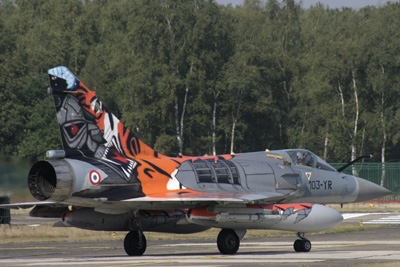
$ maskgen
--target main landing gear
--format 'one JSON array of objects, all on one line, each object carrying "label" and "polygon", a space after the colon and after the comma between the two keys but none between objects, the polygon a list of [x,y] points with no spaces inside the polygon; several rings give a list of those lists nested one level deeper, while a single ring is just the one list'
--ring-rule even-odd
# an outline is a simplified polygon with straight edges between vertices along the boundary
[{"label": "main landing gear", "polygon": [[141,256],[145,252],[147,245],[146,239],[142,231],[140,230],[131,230],[126,236],[124,240],[124,248],[126,252],[129,256]]},{"label": "main landing gear", "polygon": [[307,239],[304,237],[305,233],[301,232],[297,233],[297,234],[300,239],[298,239],[295,241],[293,246],[295,251],[298,252],[309,252],[311,249],[311,242]]},{"label": "main landing gear", "polygon": [[217,244],[219,251],[223,254],[235,254],[238,250],[240,245],[240,241],[238,236],[233,229],[223,229],[219,234],[217,240]]},{"label": "main landing gear", "polygon": [[130,231],[126,236],[124,240],[124,248],[126,252],[129,256],[139,256],[143,255],[145,251],[147,246],[147,242],[145,237],[141,229],[139,217],[139,213],[136,211],[137,212],[132,212],[132,216],[129,221],[129,225]]},{"label": "main landing gear", "polygon": [[240,245],[240,241],[243,237],[245,235],[246,231],[245,229],[236,230],[230,229],[222,229],[219,234],[217,240],[217,244],[218,248],[222,255],[223,254],[235,254],[238,250]]}]

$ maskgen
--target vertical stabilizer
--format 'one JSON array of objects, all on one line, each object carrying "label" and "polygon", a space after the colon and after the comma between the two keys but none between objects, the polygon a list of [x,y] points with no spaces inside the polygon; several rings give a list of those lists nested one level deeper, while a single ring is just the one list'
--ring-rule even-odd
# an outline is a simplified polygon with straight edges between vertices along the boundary
[{"label": "vertical stabilizer", "polygon": [[111,161],[125,162],[128,164],[129,159],[154,157],[158,158],[159,154],[136,137],[110,112],[96,96],[95,92],[90,90],[69,71],[66,67],[61,66],[48,70],[51,86],[49,89],[49,93],[53,94],[57,115],[58,123],[60,128],[63,146],[67,153],[80,154],[89,157],[93,157]]}]

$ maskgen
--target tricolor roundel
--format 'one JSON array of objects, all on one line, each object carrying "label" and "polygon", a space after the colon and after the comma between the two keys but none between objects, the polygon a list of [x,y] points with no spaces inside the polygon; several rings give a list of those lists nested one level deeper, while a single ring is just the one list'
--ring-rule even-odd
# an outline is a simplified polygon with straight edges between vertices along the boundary
[{"label": "tricolor roundel", "polygon": [[101,181],[101,177],[99,173],[100,172],[98,172],[94,170],[92,170],[89,177],[90,181],[93,185],[98,185]]}]

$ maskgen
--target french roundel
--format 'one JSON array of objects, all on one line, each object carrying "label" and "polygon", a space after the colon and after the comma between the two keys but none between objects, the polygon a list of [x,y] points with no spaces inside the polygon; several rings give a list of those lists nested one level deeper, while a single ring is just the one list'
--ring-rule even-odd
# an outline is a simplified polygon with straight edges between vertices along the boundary
[{"label": "french roundel", "polygon": [[101,181],[101,177],[99,173],[97,171],[93,170],[90,173],[90,182],[94,185],[98,185]]}]

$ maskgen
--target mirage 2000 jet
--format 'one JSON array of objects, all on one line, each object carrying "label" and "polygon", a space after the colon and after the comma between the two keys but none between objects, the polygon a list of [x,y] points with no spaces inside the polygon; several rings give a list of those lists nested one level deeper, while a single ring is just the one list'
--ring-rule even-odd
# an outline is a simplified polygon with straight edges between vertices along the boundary
[{"label": "mirage 2000 jet", "polygon": [[59,217],[65,225],[92,230],[117,231],[128,231],[124,241],[124,249],[129,256],[142,255],[146,249],[145,231],[176,233],[191,233],[203,231],[213,227],[221,229],[217,239],[217,247],[222,254],[235,254],[247,229],[277,229],[297,232],[299,237],[294,243],[294,251],[309,252],[312,244],[305,237],[305,233],[327,230],[342,221],[341,213],[321,204],[359,202],[391,194],[389,190],[360,178],[338,171],[310,151],[302,149],[290,149],[237,154],[233,155],[168,157],[157,152],[142,142],[117,119],[90,90],[65,67],[56,67],[48,71],[51,86],[47,92],[53,96],[64,150],[47,150],[47,159],[33,164],[28,176],[28,185],[31,193],[39,202],[8,204],[0,207],[15,208],[34,207],[29,215],[39,217]]}]

